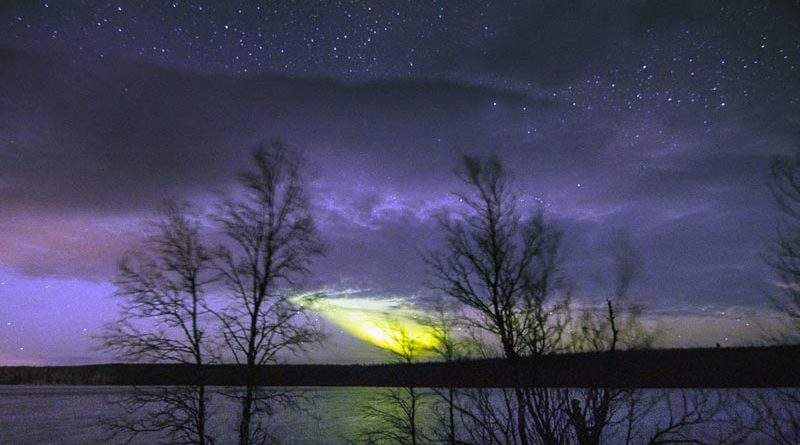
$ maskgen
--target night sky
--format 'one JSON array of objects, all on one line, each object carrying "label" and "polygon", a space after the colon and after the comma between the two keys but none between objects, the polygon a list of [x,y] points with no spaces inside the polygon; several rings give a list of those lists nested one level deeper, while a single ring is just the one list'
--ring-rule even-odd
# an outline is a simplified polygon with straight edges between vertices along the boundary
[{"label": "night sky", "polygon": [[[462,154],[496,154],[512,171],[526,213],[542,205],[565,232],[563,275],[576,298],[600,299],[611,289],[609,245],[622,232],[639,252],[643,272],[629,293],[668,329],[661,342],[672,345],[745,343],[759,337],[756,325],[768,317],[766,298],[774,278],[762,258],[780,220],[768,187],[770,157],[800,149],[800,2],[635,1],[631,2],[331,2],[3,1],[0,5],[0,363],[80,363],[104,359],[92,336],[117,315],[112,284],[117,259],[144,239],[142,223],[165,198],[186,198],[206,206],[233,184],[253,145],[280,136],[311,159],[313,204],[329,254],[317,262],[308,288],[360,289],[365,296],[412,299],[425,292],[425,270],[419,255],[442,242],[435,214],[461,208],[452,193],[460,188],[453,172]],[[377,354],[375,348],[336,334],[323,361],[364,361]]]}]

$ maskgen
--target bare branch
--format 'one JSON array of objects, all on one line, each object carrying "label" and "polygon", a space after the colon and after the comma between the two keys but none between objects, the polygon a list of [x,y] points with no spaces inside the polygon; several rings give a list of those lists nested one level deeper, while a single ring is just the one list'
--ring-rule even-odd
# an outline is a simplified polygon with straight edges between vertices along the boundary
[{"label": "bare branch", "polygon": [[236,198],[225,199],[216,211],[215,218],[229,242],[218,249],[216,267],[227,292],[229,305],[216,314],[223,328],[222,340],[238,363],[246,366],[245,390],[240,394],[241,410],[238,441],[242,445],[255,443],[267,437],[264,424],[254,417],[269,412],[259,409],[255,376],[257,366],[279,361],[283,353],[296,353],[304,350],[308,345],[321,339],[322,335],[317,326],[307,323],[302,308],[289,302],[289,290],[308,274],[311,260],[322,253],[323,245],[317,233],[310,210],[304,182],[304,159],[286,149],[283,141],[275,140],[268,146],[257,147],[252,153],[252,169],[241,172],[238,177],[242,190]]},{"label": "bare branch", "polygon": [[202,365],[216,359],[206,326],[199,321],[210,312],[205,300],[205,288],[217,279],[210,269],[211,257],[200,239],[200,216],[187,204],[168,204],[163,206],[155,223],[156,232],[148,241],[145,251],[128,253],[119,263],[116,295],[120,300],[120,321],[106,325],[101,337],[103,349],[110,351],[123,360],[179,363],[195,365],[197,385],[180,388],[168,388],[157,390],[136,388],[131,396],[118,401],[131,418],[107,420],[116,434],[126,434],[131,438],[144,432],[165,432],[169,443],[207,444],[214,440],[206,434],[207,398],[203,381]]}]

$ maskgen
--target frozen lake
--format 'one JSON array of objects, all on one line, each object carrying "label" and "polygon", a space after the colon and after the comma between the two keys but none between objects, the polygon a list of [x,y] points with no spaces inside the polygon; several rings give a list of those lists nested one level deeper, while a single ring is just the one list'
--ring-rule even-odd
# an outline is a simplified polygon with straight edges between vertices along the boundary
[{"label": "frozen lake", "polygon": [[[115,400],[130,394],[131,389],[127,387],[97,386],[24,386],[0,386],[0,445],[13,444],[43,444],[80,445],[118,442],[122,440],[109,438],[109,429],[102,423],[104,419],[124,414]],[[276,414],[274,420],[276,436],[286,438],[285,443],[310,444],[334,444],[347,443],[349,433],[357,431],[360,405],[368,402],[373,388],[326,388],[306,390],[314,401],[308,412],[283,411]],[[235,443],[238,408],[235,401],[216,393],[212,398],[212,414],[209,418],[209,427],[220,444]],[[130,443],[146,445],[154,443],[152,435],[135,439]]]},{"label": "frozen lake", "polygon": [[[83,386],[0,386],[0,444],[45,444],[80,445],[124,442],[122,437],[111,438],[103,420],[124,414],[117,400],[131,393],[130,387]],[[386,400],[378,397],[388,389],[382,388],[311,388],[303,390],[314,403],[306,403],[303,411],[277,410],[271,422],[272,433],[286,444],[352,444],[365,429],[381,428],[365,415],[368,406],[386,408]],[[694,397],[701,391],[690,390],[683,394],[680,390],[648,390],[638,392],[643,403],[652,403],[654,408],[635,420],[641,424],[631,443],[648,443],[649,436],[660,426],[666,425],[671,414],[692,414],[691,405],[701,400],[709,401],[709,406],[724,406],[724,410],[707,410],[704,414],[706,422],[685,429],[689,437],[723,431],[733,432],[744,428],[741,422],[752,417],[747,400],[765,400],[769,408],[775,409],[774,415],[797,416],[796,405],[789,406],[788,414],[782,407],[772,403],[777,390],[704,390],[702,399]],[[234,399],[215,393],[211,396],[211,414],[209,418],[209,429],[219,444],[235,443],[237,407]],[[436,427],[433,403],[437,399],[430,389],[420,390],[421,397],[418,419],[420,429],[431,438]],[[624,436],[624,413],[618,409],[619,417],[612,418],[602,443],[615,444]],[[131,444],[154,444],[160,437],[151,435],[135,438]],[[751,436],[744,443],[777,443],[762,436]],[[496,401],[502,400],[500,390],[488,390]],[[580,389],[568,397],[581,398]]]}]

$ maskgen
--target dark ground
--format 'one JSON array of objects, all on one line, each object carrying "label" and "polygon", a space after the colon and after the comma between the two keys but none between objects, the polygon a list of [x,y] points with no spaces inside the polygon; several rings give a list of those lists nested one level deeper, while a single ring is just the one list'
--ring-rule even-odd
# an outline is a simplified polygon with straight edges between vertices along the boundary
[{"label": "dark ground", "polygon": [[[559,387],[722,388],[741,387],[800,387],[800,346],[778,346],[772,347],[647,350],[552,355],[521,360],[515,364],[500,359],[459,361],[451,363],[427,362],[409,365],[401,364],[373,365],[271,365],[260,368],[259,381],[263,386],[338,386],[493,387],[528,386]],[[158,364],[104,364],[98,365],[51,367],[0,367],[0,384],[139,385],[176,385],[197,383],[202,376],[209,385],[235,386],[244,382],[244,368],[236,365],[209,365],[198,371],[191,366]]]}]

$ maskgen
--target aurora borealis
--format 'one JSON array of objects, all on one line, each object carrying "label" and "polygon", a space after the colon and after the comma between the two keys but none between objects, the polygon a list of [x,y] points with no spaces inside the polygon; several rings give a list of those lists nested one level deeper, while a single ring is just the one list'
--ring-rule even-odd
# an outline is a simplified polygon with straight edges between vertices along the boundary
[{"label": "aurora borealis", "polygon": [[439,344],[430,326],[423,323],[425,315],[423,311],[409,307],[408,303],[395,298],[379,298],[353,297],[347,296],[352,292],[340,292],[332,294],[328,293],[319,298],[311,298],[307,295],[292,296],[291,301],[321,316],[355,337],[400,355],[407,354],[414,358],[420,355],[428,355],[432,353],[431,348]]},{"label": "aurora borealis", "polygon": [[[454,169],[462,154],[497,155],[513,173],[521,212],[529,215],[541,208],[563,229],[562,291],[581,304],[601,302],[612,288],[610,242],[622,233],[636,250],[642,270],[629,289],[630,300],[645,307],[645,318],[664,327],[660,344],[671,346],[750,344],[760,338],[759,328],[773,317],[767,296],[774,287],[774,275],[763,260],[780,219],[768,186],[770,158],[797,150],[800,137],[800,8],[796,2],[660,1],[609,2],[423,1],[336,2],[90,1],[0,1],[0,364],[71,364],[109,361],[96,347],[101,326],[117,317],[113,283],[117,260],[149,236],[147,221],[163,199],[188,200],[209,211],[236,182],[236,172],[246,166],[251,147],[279,136],[310,160],[309,201],[328,253],[314,263],[299,291],[361,289],[369,292],[317,301],[320,317],[331,321],[329,343],[301,360],[343,363],[387,359],[374,345],[392,347],[377,326],[401,320],[426,339],[413,318],[431,292],[423,255],[442,246],[439,218],[462,210]],[[204,235],[212,245],[220,238],[210,221]]]}]

